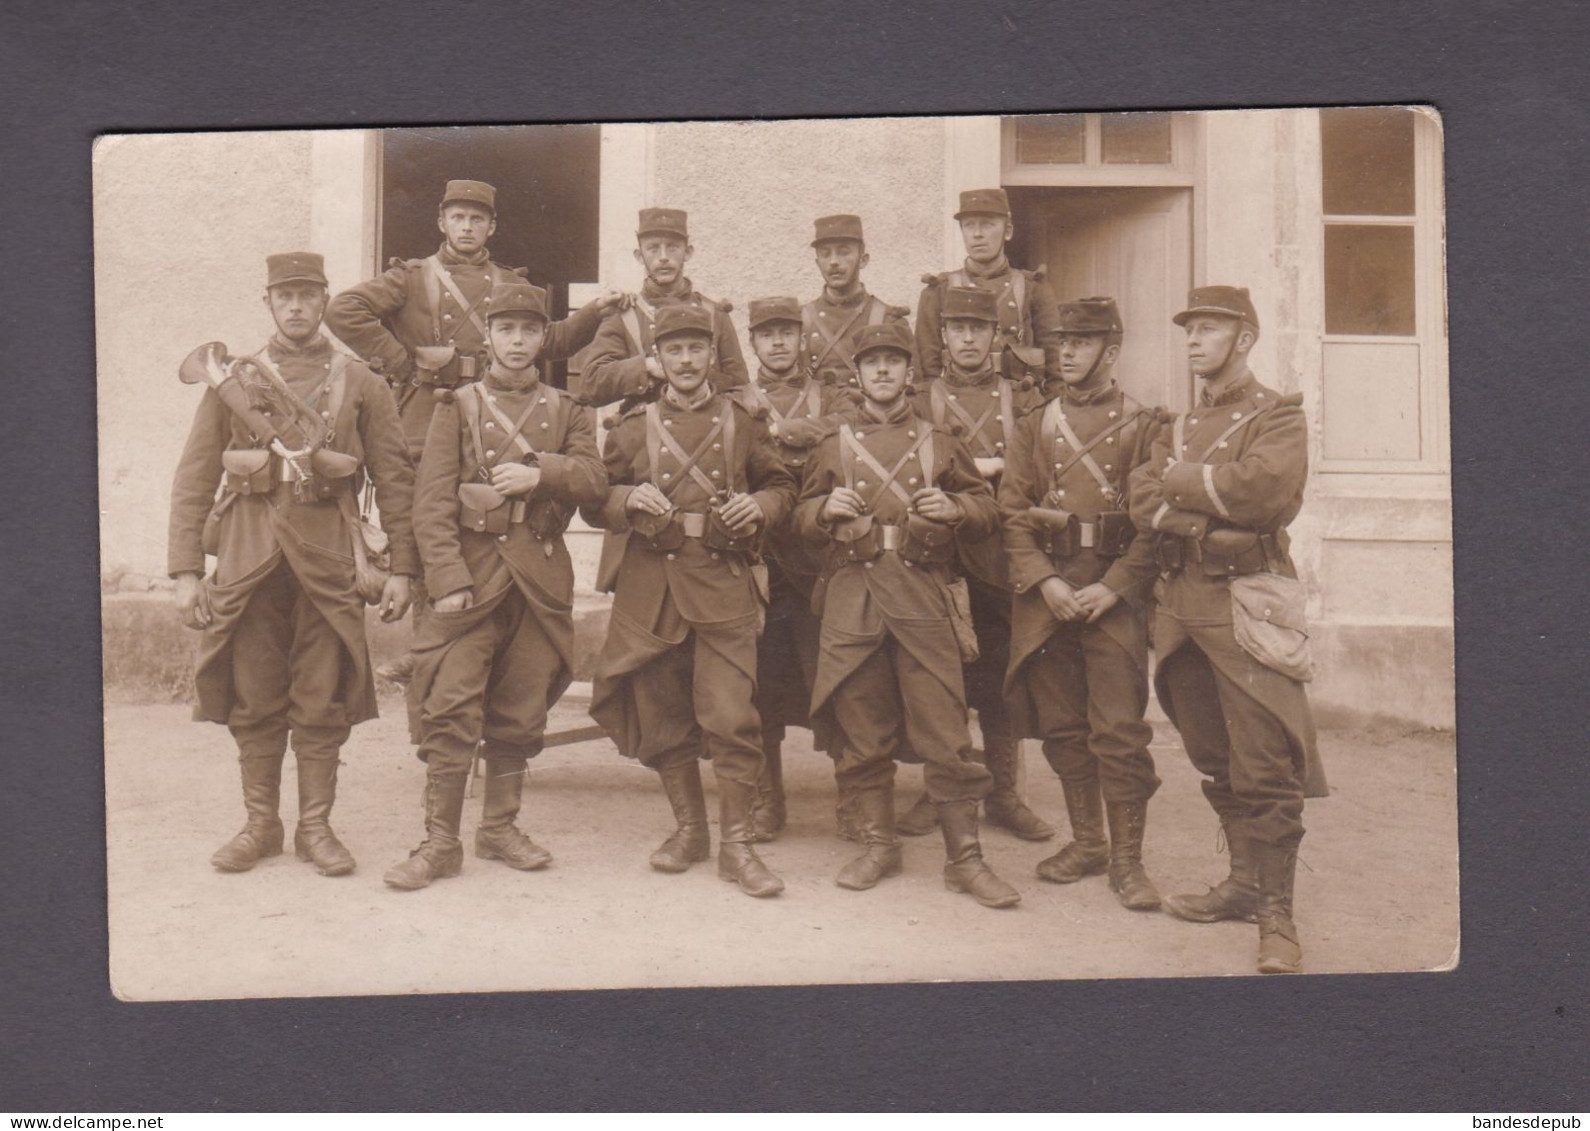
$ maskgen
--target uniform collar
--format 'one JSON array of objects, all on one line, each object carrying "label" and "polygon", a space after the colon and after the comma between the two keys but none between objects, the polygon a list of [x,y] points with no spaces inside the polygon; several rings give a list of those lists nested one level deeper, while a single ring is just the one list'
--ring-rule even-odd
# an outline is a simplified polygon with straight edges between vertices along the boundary
[{"label": "uniform collar", "polygon": [[1068,385],[1063,389],[1062,396],[1065,404],[1082,406],[1096,404],[1116,396],[1120,392],[1117,383],[1112,379],[1102,384],[1099,388],[1089,391],[1078,390]]},{"label": "uniform collar", "polygon": [[944,378],[949,385],[959,388],[980,388],[994,384],[999,376],[990,360],[986,360],[983,368],[972,374],[962,374],[952,360],[947,360],[944,370]]},{"label": "uniform collar", "polygon": [[664,388],[661,397],[665,403],[676,410],[685,411],[696,411],[704,407],[715,395],[710,379],[700,386],[695,394],[687,401],[678,394],[671,385]]},{"label": "uniform collar", "polygon": [[528,383],[515,387],[500,385],[494,380],[494,376],[489,367],[482,383],[489,392],[494,393],[512,395],[520,395],[534,391],[540,384],[539,366],[532,366],[529,371]]},{"label": "uniform collar", "polygon": [[769,373],[765,368],[759,366],[757,377],[757,383],[765,388],[798,388],[804,386],[805,378],[798,365],[791,368],[786,376],[780,376]]},{"label": "uniform collar", "polygon": [[1249,398],[1257,381],[1251,370],[1246,370],[1239,379],[1223,391],[1218,397],[1210,398],[1206,389],[1200,391],[1199,402],[1201,407],[1217,407],[1237,402]]},{"label": "uniform collar", "polygon": [[693,284],[689,278],[681,275],[672,286],[665,289],[659,286],[648,276],[643,282],[641,292],[643,298],[650,302],[666,299],[689,299],[693,294]]},{"label": "uniform collar", "polygon": [[448,266],[484,266],[490,261],[489,248],[483,247],[477,252],[469,256],[461,256],[444,240],[437,254],[439,261]]},{"label": "uniform collar", "polygon": [[914,416],[908,395],[903,394],[887,407],[880,410],[869,400],[864,400],[861,407],[861,413],[870,423],[885,424],[897,424],[902,423]]},{"label": "uniform collar", "polygon": [[1009,273],[1012,269],[1006,254],[1002,252],[998,259],[992,264],[985,267],[976,263],[969,258],[964,260],[964,269],[969,278],[976,279],[991,279],[1000,277]]},{"label": "uniform collar", "polygon": [[294,344],[277,332],[272,334],[267,344],[268,351],[273,359],[319,359],[332,352],[331,342],[321,333],[317,333],[301,346]]},{"label": "uniform collar", "polygon": [[865,302],[871,297],[865,286],[861,284],[853,295],[838,299],[832,297],[827,287],[823,288],[818,300],[820,304],[831,307],[845,309],[853,309]]}]

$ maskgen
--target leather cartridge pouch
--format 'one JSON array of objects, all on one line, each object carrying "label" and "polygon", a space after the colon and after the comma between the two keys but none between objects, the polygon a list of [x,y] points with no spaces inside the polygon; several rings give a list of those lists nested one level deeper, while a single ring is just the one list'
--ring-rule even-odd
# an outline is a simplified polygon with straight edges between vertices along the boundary
[{"label": "leather cartridge pouch", "polygon": [[459,382],[454,363],[457,357],[456,346],[448,345],[417,346],[413,351],[414,369],[414,379],[421,383],[451,387]]},{"label": "leather cartridge pouch", "polygon": [[1306,622],[1306,593],[1300,580],[1271,572],[1257,572],[1233,578],[1230,584],[1234,635],[1239,645],[1258,662],[1300,683],[1313,679],[1315,668]]},{"label": "leather cartridge pouch", "polygon": [[955,634],[962,664],[976,663],[981,653],[972,618],[968,582],[963,578],[957,578],[946,585],[951,626]]},{"label": "leather cartridge pouch", "polygon": [[351,454],[320,448],[310,454],[310,464],[313,474],[313,497],[319,500],[329,499],[353,492],[357,487],[357,474],[361,465],[359,458]]},{"label": "leather cartridge pouch", "polygon": [[487,534],[498,535],[506,533],[509,529],[511,504],[508,499],[488,483],[461,483],[458,488],[459,504],[459,523],[462,528]]},{"label": "leather cartridge pouch", "polygon": [[1100,514],[1098,521],[1098,538],[1095,550],[1099,555],[1112,558],[1123,556],[1128,550],[1135,539],[1137,531],[1128,513],[1123,511],[1111,511]]},{"label": "leather cartridge pouch", "polygon": [[721,518],[721,507],[715,505],[708,514],[702,541],[711,550],[747,553],[754,549],[756,541],[756,533],[754,529],[750,533],[738,534]]},{"label": "leather cartridge pouch", "polygon": [[880,557],[884,548],[871,513],[837,521],[832,526],[831,537],[833,542],[832,553],[842,563],[853,561],[868,562]]},{"label": "leather cartridge pouch", "polygon": [[953,527],[945,523],[935,521],[912,512],[904,525],[904,539],[899,551],[904,560],[916,565],[932,565],[948,563],[955,558],[955,532]]},{"label": "leather cartridge pouch", "polygon": [[1055,508],[1031,507],[1027,513],[1040,542],[1051,557],[1070,558],[1081,548],[1080,522],[1076,515]]},{"label": "leather cartridge pouch", "polygon": [[526,515],[526,524],[535,538],[541,541],[553,541],[560,537],[567,528],[572,518],[573,508],[566,503],[548,499],[544,499],[531,502]]},{"label": "leather cartridge pouch", "polygon": [[665,552],[676,550],[684,543],[686,536],[676,508],[671,508],[664,515],[655,515],[648,512],[638,512],[630,514],[630,524],[633,530],[646,539],[650,549]]},{"label": "leather cartridge pouch", "polygon": [[1019,382],[1027,380],[1040,385],[1044,376],[1046,361],[1045,350],[1039,346],[1005,345],[1002,354],[1003,375],[1013,381]]},{"label": "leather cartridge pouch", "polygon": [[273,487],[272,454],[268,449],[231,449],[221,452],[225,486],[228,491],[238,495],[268,494]]},{"label": "leather cartridge pouch", "polygon": [[1266,559],[1259,535],[1252,531],[1223,528],[1208,531],[1201,541],[1202,560],[1201,569],[1206,576],[1224,576],[1233,577],[1260,572],[1266,569]]}]

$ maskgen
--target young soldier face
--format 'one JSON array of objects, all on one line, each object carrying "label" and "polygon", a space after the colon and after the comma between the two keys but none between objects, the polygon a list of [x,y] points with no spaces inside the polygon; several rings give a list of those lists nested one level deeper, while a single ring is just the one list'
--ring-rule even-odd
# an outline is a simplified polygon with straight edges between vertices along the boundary
[{"label": "young soldier face", "polygon": [[471,255],[483,248],[495,229],[495,220],[491,213],[482,207],[465,203],[452,203],[443,207],[438,218],[438,226],[450,247],[460,255]]},{"label": "young soldier face", "polygon": [[670,336],[656,344],[665,375],[671,387],[678,393],[688,396],[694,394],[706,379],[710,366],[713,340],[706,334],[682,333]]},{"label": "young soldier face", "polygon": [[946,347],[954,363],[964,371],[973,372],[981,368],[991,351],[996,328],[995,324],[977,319],[952,318],[943,323],[942,334]]},{"label": "young soldier face", "polygon": [[637,262],[641,263],[648,277],[659,286],[666,287],[672,285],[680,276],[685,264],[693,253],[693,246],[677,236],[661,234],[650,234],[640,238],[635,255]]},{"label": "young soldier face", "polygon": [[862,268],[869,260],[861,242],[847,239],[821,241],[815,249],[816,262],[826,285],[837,291],[847,290],[858,280]]},{"label": "young soldier face", "polygon": [[973,214],[965,217],[959,222],[964,246],[968,257],[975,262],[983,263],[996,260],[1003,250],[1005,244],[1013,233],[1013,225],[1007,217],[983,214]]},{"label": "young soldier face", "polygon": [[1190,318],[1185,325],[1189,364],[1192,373],[1198,378],[1208,378],[1218,374],[1237,351],[1246,352],[1252,345],[1256,335],[1239,319],[1214,315],[1197,315]]},{"label": "young soldier face", "polygon": [[763,323],[750,331],[753,349],[764,368],[774,374],[784,375],[795,366],[798,355],[802,328],[800,323],[780,320]]},{"label": "young soldier face", "polygon": [[863,391],[867,398],[877,404],[891,404],[902,395],[909,379],[911,360],[909,355],[899,350],[883,347],[870,350],[856,359]]},{"label": "young soldier face", "polygon": [[[1107,346],[1107,336],[1100,334],[1063,333],[1049,339],[1051,346],[1057,353],[1062,380],[1068,385],[1074,386],[1081,383],[1090,376],[1112,364],[1119,350],[1119,346]],[[1100,365],[1100,358],[1107,354],[1104,362]]]},{"label": "young soldier face", "polygon": [[318,331],[328,300],[327,288],[311,282],[288,282],[267,289],[265,301],[282,336],[293,342],[306,341]]},{"label": "young soldier face", "polygon": [[507,370],[522,371],[533,365],[542,347],[546,331],[545,320],[530,314],[506,314],[489,318],[488,330],[493,359]]}]

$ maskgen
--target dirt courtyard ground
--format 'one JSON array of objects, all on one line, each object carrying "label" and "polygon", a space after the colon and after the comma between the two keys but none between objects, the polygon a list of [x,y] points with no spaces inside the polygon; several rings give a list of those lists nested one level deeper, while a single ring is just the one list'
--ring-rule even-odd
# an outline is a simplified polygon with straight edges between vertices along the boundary
[{"label": "dirt courtyard ground", "polygon": [[[1033,867],[1063,842],[1066,819],[1060,789],[1033,742],[1026,745],[1029,803],[1063,831],[1052,843],[1027,843],[992,828],[983,834],[985,857],[1024,897],[1019,908],[998,913],[943,889],[940,838],[905,839],[905,874],[863,894],[839,889],[832,876],[857,850],[834,836],[832,765],[796,730],[785,749],[791,825],[761,856],[788,884],[776,900],[753,900],[717,878],[711,861],[675,877],[650,871],[646,857],[672,826],[656,777],[600,740],[549,750],[531,764],[521,824],[556,857],[544,872],[522,873],[466,855],[464,874],[417,893],[392,893],[379,878],[421,839],[422,765],[411,754],[399,699],[388,698],[381,719],[357,728],[346,749],[333,825],[360,863],[349,878],[323,879],[287,852],[242,875],[217,874],[207,859],[243,822],[234,751],[224,727],[190,722],[186,705],[110,703],[106,710],[110,981],[119,998],[138,1000],[679,986],[1242,975],[1251,973],[1257,930],[1246,924],[1191,925],[1161,914],[1121,910],[1101,877],[1064,887],[1038,881]],[[1334,795],[1310,803],[1295,892],[1309,972],[1412,971],[1445,967],[1457,959],[1458,911],[1455,745],[1450,734],[1325,732],[1320,740]],[[1163,892],[1196,891],[1224,876],[1214,820],[1172,729],[1161,721],[1153,748],[1164,786],[1151,804],[1146,865]],[[583,702],[571,696],[557,710],[554,729],[587,723]],[[920,769],[902,766],[897,789],[902,809],[920,786]],[[290,758],[282,795],[290,839],[296,792]],[[479,794],[466,806],[466,839],[479,816]]]}]

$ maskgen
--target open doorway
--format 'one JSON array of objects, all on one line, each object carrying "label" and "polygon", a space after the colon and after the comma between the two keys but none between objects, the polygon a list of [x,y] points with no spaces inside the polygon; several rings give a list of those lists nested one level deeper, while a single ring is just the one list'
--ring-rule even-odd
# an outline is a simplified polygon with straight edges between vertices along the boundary
[{"label": "open doorway", "polygon": [[[493,260],[508,267],[528,269],[528,281],[548,289],[552,316],[559,319],[568,313],[569,284],[594,281],[598,277],[600,170],[600,127],[596,125],[550,125],[544,126],[391,129],[382,131],[379,239],[381,269],[394,257],[411,258],[432,254],[441,243],[436,221],[438,204],[448,179],[472,179],[488,182],[497,188],[497,229],[489,244]],[[558,388],[566,387],[566,367],[561,361],[547,364],[544,377]]]},{"label": "open doorway", "polygon": [[1009,190],[1015,227],[1011,250],[1014,261],[1027,266],[1046,265],[1049,285],[1057,301],[1064,302],[1087,296],[1111,296],[1119,303],[1126,333],[1115,376],[1128,393],[1143,403],[1183,411],[1190,405],[1191,380],[1186,367],[1182,333],[1169,319],[1183,307],[1192,276],[1191,190],[1187,188],[1014,187]]}]

